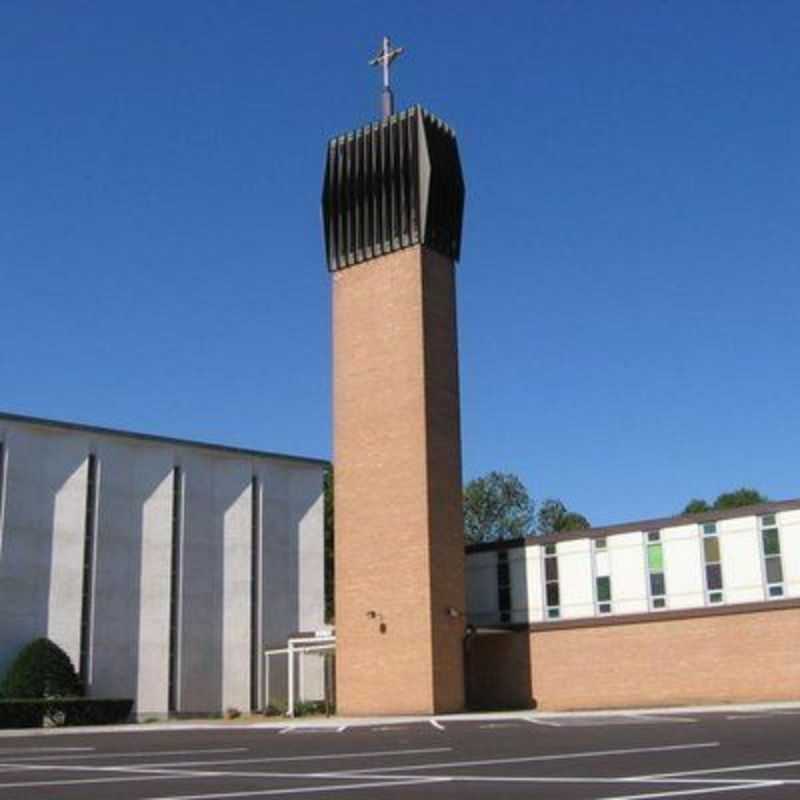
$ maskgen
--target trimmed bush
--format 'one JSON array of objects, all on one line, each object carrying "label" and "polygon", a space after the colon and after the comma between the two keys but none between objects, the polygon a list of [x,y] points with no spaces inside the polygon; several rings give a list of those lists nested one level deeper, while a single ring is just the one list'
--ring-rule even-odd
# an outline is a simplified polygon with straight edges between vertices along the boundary
[{"label": "trimmed bush", "polygon": [[58,697],[80,697],[84,694],[81,682],[69,657],[58,645],[46,638],[38,638],[23,648],[12,663],[0,687],[0,697],[11,699],[28,699]]},{"label": "trimmed bush", "polygon": [[59,718],[59,723],[66,726],[111,724],[124,722],[129,718],[133,704],[132,699],[53,698],[51,699],[24,699],[0,700],[0,728],[26,728],[41,727],[46,719]]}]

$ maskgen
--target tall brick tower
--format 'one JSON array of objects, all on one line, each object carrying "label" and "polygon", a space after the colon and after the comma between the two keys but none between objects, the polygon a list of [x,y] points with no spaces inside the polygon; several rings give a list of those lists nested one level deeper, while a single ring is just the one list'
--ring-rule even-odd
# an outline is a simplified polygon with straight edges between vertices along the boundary
[{"label": "tall brick tower", "polygon": [[464,705],[463,637],[465,605],[459,390],[454,266],[459,256],[464,199],[464,186],[455,136],[449,127],[419,106],[394,114],[389,104],[384,119],[329,141],[322,202],[328,266],[333,280],[337,687],[337,706],[340,714],[438,713],[461,710]]}]

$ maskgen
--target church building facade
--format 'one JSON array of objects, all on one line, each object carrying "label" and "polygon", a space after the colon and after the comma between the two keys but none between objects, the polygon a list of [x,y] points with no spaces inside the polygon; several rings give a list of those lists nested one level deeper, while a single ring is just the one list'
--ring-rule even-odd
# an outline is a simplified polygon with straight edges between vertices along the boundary
[{"label": "church building facade", "polygon": [[[271,668],[267,686],[262,653],[270,647],[283,647],[295,631],[320,629],[324,623],[322,486],[325,461],[0,414],[0,651],[0,674],[19,650],[34,638],[48,636],[67,652],[78,669],[90,696],[134,698],[137,717],[220,713],[230,707],[245,711],[286,695],[286,670]],[[323,675],[304,676],[309,697]]]}]

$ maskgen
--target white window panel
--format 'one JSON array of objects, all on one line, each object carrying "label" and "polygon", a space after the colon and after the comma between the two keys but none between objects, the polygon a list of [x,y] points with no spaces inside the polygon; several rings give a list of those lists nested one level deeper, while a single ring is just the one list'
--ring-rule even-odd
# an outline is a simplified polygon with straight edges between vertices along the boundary
[{"label": "white window panel", "polygon": [[784,576],[784,592],[786,597],[800,597],[800,510],[796,511],[782,512],[776,516],[780,535],[782,561]]},{"label": "white window panel", "polygon": [[610,535],[607,540],[614,613],[641,613],[648,611],[645,556],[642,531]]},{"label": "white window panel", "polygon": [[764,600],[762,561],[759,539],[760,535],[757,517],[743,517],[734,519],[721,521],[718,525],[722,570],[724,577],[723,593],[726,603],[749,602]]},{"label": "white window panel", "polygon": [[511,563],[512,577],[512,605],[515,610],[512,614],[512,622],[538,622],[544,620],[542,573],[542,557],[543,549],[539,546],[527,546],[514,551],[517,556]]},{"label": "white window panel", "polygon": [[693,524],[666,528],[661,530],[661,540],[663,544],[665,577],[667,594],[667,605],[669,609],[700,607],[705,604],[704,579],[703,575],[704,565],[700,538],[697,525]]},{"label": "white window panel", "polygon": [[608,551],[605,551],[596,551],[595,555],[596,561],[595,560],[596,574],[599,577],[610,575],[610,557]]},{"label": "white window panel", "polygon": [[595,608],[594,599],[594,582],[592,564],[593,553],[589,538],[562,542],[557,544],[561,618],[569,618],[593,616]]}]

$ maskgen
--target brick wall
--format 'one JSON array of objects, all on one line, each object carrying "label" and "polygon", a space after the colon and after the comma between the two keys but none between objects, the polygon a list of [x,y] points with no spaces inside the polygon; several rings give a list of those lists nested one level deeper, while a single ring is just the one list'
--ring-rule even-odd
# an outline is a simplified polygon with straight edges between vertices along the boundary
[{"label": "brick wall", "polygon": [[334,276],[334,432],[336,560],[337,706],[341,714],[417,713],[459,710],[463,705],[462,617],[447,616],[446,607],[464,610],[464,561],[454,282],[452,261],[416,246],[337,272]]},{"label": "brick wall", "polygon": [[[540,710],[596,709],[689,704],[800,700],[800,606],[771,607],[764,603],[760,609],[739,613],[716,613],[659,619],[623,624],[596,624],[494,635],[479,636],[473,650],[470,684],[475,693],[471,701],[477,705],[529,705],[532,698]],[[528,675],[531,695],[518,690]]]}]

